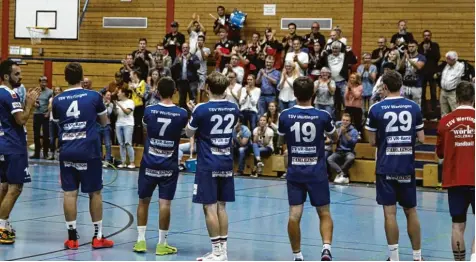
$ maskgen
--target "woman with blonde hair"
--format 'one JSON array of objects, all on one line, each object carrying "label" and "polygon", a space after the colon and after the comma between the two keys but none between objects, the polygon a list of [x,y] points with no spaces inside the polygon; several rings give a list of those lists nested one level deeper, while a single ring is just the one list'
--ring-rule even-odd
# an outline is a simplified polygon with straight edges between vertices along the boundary
[{"label": "woman with blonde hair", "polygon": [[243,116],[243,125],[248,125],[252,131],[256,127],[258,115],[258,101],[260,97],[261,93],[261,88],[256,87],[255,83],[256,79],[254,75],[250,74],[247,78],[247,85],[241,89],[240,97],[239,102],[240,110]]},{"label": "woman with blonde hair", "polygon": [[279,91],[279,106],[281,110],[293,107],[296,103],[296,98],[294,94],[293,84],[294,80],[300,76],[300,72],[296,67],[294,62],[286,61],[285,64],[280,81],[277,87]]},{"label": "woman with blonde hair", "polygon": [[401,63],[400,54],[398,50],[393,50],[389,52],[388,52],[381,65],[381,72],[383,72],[384,71],[383,66],[387,63],[393,63],[396,65],[396,69],[394,69],[398,72],[401,72],[402,67]]}]

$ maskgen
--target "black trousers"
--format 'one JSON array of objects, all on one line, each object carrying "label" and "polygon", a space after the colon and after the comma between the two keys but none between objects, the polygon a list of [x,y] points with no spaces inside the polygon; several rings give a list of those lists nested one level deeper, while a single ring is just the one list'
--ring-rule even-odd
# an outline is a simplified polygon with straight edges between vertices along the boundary
[{"label": "black trousers", "polygon": [[188,95],[190,100],[194,100],[194,102],[197,102],[196,99],[197,94],[198,82],[190,82],[187,80],[178,80],[177,83],[179,94],[179,106],[187,110],[188,112],[187,101],[187,93]]},{"label": "black trousers", "polygon": [[[436,110],[437,104],[438,102],[436,93],[437,81],[431,76],[424,76],[422,84],[422,95],[421,99],[422,103],[422,110],[424,114],[430,112],[428,111],[435,112]],[[427,85],[431,86],[430,87],[430,99],[431,110],[428,110],[427,100],[426,97],[426,93]]]},{"label": "black trousers", "polygon": [[[37,157],[41,156],[40,155],[40,150],[43,149],[43,157],[46,158],[48,157],[48,152],[50,147],[49,134],[49,117],[45,117],[45,115],[43,114],[34,114],[33,121],[34,140],[35,148],[35,152],[34,156]],[[40,133],[42,130],[42,136],[43,144],[41,144],[41,138]]]}]

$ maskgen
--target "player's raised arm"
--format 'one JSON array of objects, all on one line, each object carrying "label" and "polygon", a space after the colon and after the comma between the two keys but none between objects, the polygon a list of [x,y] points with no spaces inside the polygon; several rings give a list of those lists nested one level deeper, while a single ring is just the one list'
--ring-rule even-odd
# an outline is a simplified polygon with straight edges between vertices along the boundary
[{"label": "player's raised arm", "polygon": [[15,112],[14,115],[15,120],[18,125],[25,125],[29,118],[31,110],[34,106],[35,102],[38,98],[40,94],[40,87],[35,87],[37,88],[31,89],[28,91],[25,103],[25,106],[23,110]]}]

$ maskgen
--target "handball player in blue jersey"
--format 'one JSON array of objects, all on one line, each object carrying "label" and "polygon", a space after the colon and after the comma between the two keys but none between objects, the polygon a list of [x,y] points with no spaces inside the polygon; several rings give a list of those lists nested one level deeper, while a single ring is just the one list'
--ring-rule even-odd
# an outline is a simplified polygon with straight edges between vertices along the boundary
[{"label": "handball player in blue jersey", "polygon": [[83,69],[79,63],[71,63],[66,66],[64,71],[65,79],[69,86],[65,91],[53,99],[52,107],[53,121],[57,122],[59,127],[59,141],[61,150],[59,155],[61,184],[64,194],[64,212],[68,234],[68,239],[64,242],[65,249],[78,249],[79,244],[76,226],[78,190],[80,186],[83,193],[88,193],[90,198],[90,213],[95,229],[91,244],[93,248],[109,248],[113,246],[114,242],[105,238],[102,233],[102,221],[103,215],[101,191],[103,187],[102,174],[101,145],[99,131],[97,124],[98,119],[101,126],[107,126],[107,112],[100,94],[95,91],[82,89],[81,85],[83,78]]},{"label": "handball player in blue jersey", "polygon": [[145,235],[148,217],[148,211],[151,198],[157,186],[159,189],[159,241],[156,247],[156,255],[164,255],[177,253],[177,248],[168,245],[167,241],[167,237],[170,221],[170,206],[175,194],[179,172],[177,159],[178,157],[178,147],[180,142],[181,134],[187,123],[188,119],[188,114],[186,110],[175,105],[172,101],[172,97],[175,91],[175,82],[169,77],[162,77],[158,83],[158,92],[162,98],[159,104],[146,107],[144,112],[143,123],[146,128],[147,136],[139,172],[138,183],[139,204],[137,210],[137,219],[138,239],[133,249],[136,252],[147,252],[147,247],[145,239]]},{"label": "handball player in blue jersey", "polygon": [[0,79],[2,83],[0,86],[0,179],[1,183],[0,190],[0,244],[13,244],[15,240],[16,235],[8,220],[15,203],[21,193],[23,188],[23,184],[31,182],[31,178],[28,168],[28,158],[26,136],[25,131],[23,127],[29,119],[30,113],[40,92],[40,88],[30,89],[26,97],[25,108],[23,108],[18,96],[13,90],[21,85],[22,76],[20,67],[14,62],[10,60],[6,60],[0,63]]},{"label": "handball player in blue jersey", "polygon": [[193,115],[185,131],[188,137],[195,135],[197,146],[197,167],[193,192],[193,202],[203,205],[207,227],[212,244],[212,251],[196,259],[200,261],[223,261],[227,260],[228,217],[226,211],[226,202],[235,202],[235,193],[233,175],[232,133],[238,120],[240,112],[237,105],[226,100],[225,95],[229,82],[225,76],[217,72],[213,72],[207,78],[206,82],[210,100],[206,103],[202,103],[194,106],[192,101],[187,104]]},{"label": "handball player in blue jersey", "polygon": [[295,261],[304,261],[301,251],[301,242],[300,221],[302,216],[304,203],[308,194],[312,206],[316,207],[320,222],[320,230],[323,243],[321,254],[321,261],[332,261],[331,248],[333,229],[333,223],[330,212],[330,192],[326,166],[325,145],[326,135],[331,136],[333,140],[337,141],[337,133],[333,123],[332,118],[328,112],[314,108],[311,103],[314,90],[313,81],[306,77],[299,77],[293,83],[294,94],[297,100],[297,105],[281,112],[278,126],[279,144],[286,143],[288,152],[287,156],[288,165],[286,178],[287,184],[288,199],[290,207],[290,215],[288,223],[288,232]]},{"label": "handball player in blue jersey", "polygon": [[370,107],[366,127],[370,144],[377,147],[376,172],[376,181],[377,203],[383,206],[385,221],[385,229],[388,245],[389,261],[395,261],[399,260],[398,246],[399,232],[396,216],[396,203],[402,206],[407,219],[407,228],[413,251],[413,259],[417,261],[421,260],[421,240],[420,225],[416,209],[417,202],[416,197],[415,164],[415,149],[416,137],[423,144],[425,138],[424,134],[421,109],[417,103],[399,96],[402,85],[402,76],[397,72],[389,71],[382,76],[384,100],[375,104]]}]

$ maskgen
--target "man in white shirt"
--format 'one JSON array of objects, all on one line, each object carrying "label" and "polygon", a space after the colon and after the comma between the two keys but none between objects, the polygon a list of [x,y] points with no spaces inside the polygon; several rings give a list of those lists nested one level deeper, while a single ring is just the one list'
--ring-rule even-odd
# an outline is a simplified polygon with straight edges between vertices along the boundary
[{"label": "man in white shirt", "polygon": [[295,38],[293,41],[293,47],[294,51],[286,54],[285,61],[289,61],[294,62],[296,67],[299,71],[301,76],[305,76],[305,73],[308,67],[309,59],[309,57],[307,53],[301,51],[302,45],[300,38]]},{"label": "man in white shirt", "polygon": [[230,64],[227,65],[224,69],[222,73],[222,74],[226,76],[230,70],[236,73],[236,77],[237,83],[241,84],[243,83],[244,73],[244,68],[238,65],[238,63],[240,60],[239,56],[235,54],[234,53],[231,57]]},{"label": "man in white shirt", "polygon": [[442,72],[440,85],[441,87],[440,99],[441,117],[453,111],[457,106],[456,99],[456,95],[455,91],[457,86],[461,81],[461,77],[463,76],[464,72],[464,63],[458,61],[458,54],[454,51],[449,51],[446,55],[446,60],[447,64]]},{"label": "man in white shirt", "polygon": [[199,83],[198,88],[200,90],[204,90],[207,74],[207,60],[210,54],[211,54],[211,50],[208,48],[204,46],[205,39],[205,35],[198,35],[196,45],[194,49],[194,52],[191,51],[192,54],[197,56],[200,62],[200,67],[198,71],[197,71],[199,79]]},{"label": "man in white shirt", "polygon": [[206,30],[202,24],[200,22],[200,17],[194,13],[192,17],[192,19],[188,26],[187,30],[189,34],[190,51],[193,55],[197,50],[197,46],[198,38],[200,35],[205,36],[206,34]]}]

